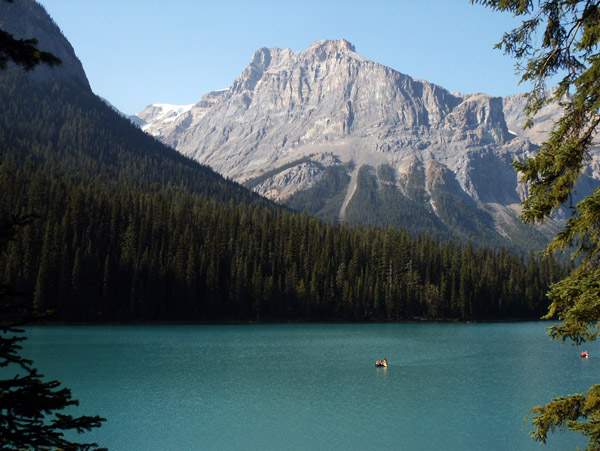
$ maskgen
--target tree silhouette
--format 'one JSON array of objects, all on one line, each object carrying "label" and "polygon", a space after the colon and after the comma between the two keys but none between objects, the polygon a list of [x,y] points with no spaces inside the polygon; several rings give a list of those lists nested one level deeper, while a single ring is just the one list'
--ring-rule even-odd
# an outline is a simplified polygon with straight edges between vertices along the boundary
[{"label": "tree silhouette", "polygon": [[[61,64],[61,60],[50,52],[41,51],[35,46],[39,43],[35,38],[25,39],[16,39],[9,33],[0,28],[0,70],[6,69],[9,61],[13,62],[27,71],[31,70],[38,65],[43,63],[52,66]],[[3,0],[12,4],[14,0]]]},{"label": "tree silhouette", "polygon": [[[33,362],[22,357],[19,353],[22,348],[20,344],[25,340],[24,331],[18,327],[25,323],[25,319],[40,319],[33,317],[22,295],[18,293],[9,285],[0,285],[0,366],[3,375],[9,373],[13,376],[0,380],[0,449],[42,449],[87,450],[98,447],[95,443],[83,444],[77,443],[65,438],[65,432],[74,430],[80,433],[100,426],[104,419],[98,416],[85,416],[75,417],[59,412],[70,406],[78,405],[78,401],[73,399],[69,389],[60,387],[60,381],[43,381],[43,376],[33,366]],[[16,40],[10,34],[0,29],[0,69],[5,69],[10,60],[27,71],[42,63],[52,66],[60,64],[61,60],[49,53],[38,50],[35,39]],[[15,233],[17,229],[34,219],[34,214],[17,218],[13,218],[4,224],[0,224],[0,252],[2,252]],[[13,0],[5,0],[11,4]]]},{"label": "tree silhouette", "polygon": [[[13,377],[0,380],[0,449],[40,449],[87,450],[97,448],[95,443],[77,443],[65,438],[64,433],[73,429],[79,433],[99,427],[104,419],[98,416],[85,416],[75,417],[59,412],[70,406],[75,406],[79,404],[77,400],[72,399],[71,391],[67,388],[61,387],[59,381],[43,381],[43,376],[32,366],[33,362],[22,357],[19,353],[22,348],[20,344],[25,340],[24,331],[15,323],[5,323],[1,326],[0,343],[0,367],[3,371],[13,373]],[[7,291],[5,287],[2,291],[2,305],[0,305],[0,318],[4,320],[8,317],[18,317],[25,313],[23,306],[6,303]]]},{"label": "tree silhouette", "polygon": [[[0,285],[0,366],[3,375],[9,373],[13,376],[0,379],[0,449],[39,449],[43,448],[71,450],[87,450],[97,447],[95,443],[81,444],[67,440],[64,436],[64,431],[75,430],[80,433],[100,426],[104,419],[98,416],[84,416],[76,417],[59,413],[67,407],[78,405],[78,401],[73,399],[69,389],[60,387],[60,381],[43,381],[43,376],[33,366],[33,362],[22,357],[19,353],[22,348],[20,344],[26,339],[20,326],[33,319],[40,319],[39,315],[34,318],[24,296],[8,285]],[[0,228],[0,246],[5,246],[19,228],[33,220],[33,215],[14,219]]]},{"label": "tree silhouette", "polygon": [[[544,105],[556,102],[564,108],[564,115],[554,124],[548,139],[534,157],[513,164],[522,176],[520,181],[528,186],[528,196],[523,205],[522,220],[528,223],[542,223],[557,209],[571,200],[577,183],[591,158],[590,151],[594,147],[600,122],[600,2],[589,0],[471,0],[499,11],[506,11],[524,19],[519,27],[505,34],[497,46],[516,59],[522,81],[533,83],[533,87],[527,95],[528,125]],[[596,339],[600,333],[600,187],[574,206],[565,227],[548,246],[546,253],[576,249],[572,258],[579,258],[581,262],[568,276],[553,286],[548,295],[552,302],[546,320],[557,316],[561,322],[550,328],[549,335],[555,340],[570,340],[576,345]],[[546,405],[532,408],[533,438],[545,444],[548,434],[558,428],[567,428],[587,436],[589,449],[600,449],[600,385],[594,385],[587,393],[557,398]],[[561,78],[555,90],[546,90],[546,84],[554,75]]]}]

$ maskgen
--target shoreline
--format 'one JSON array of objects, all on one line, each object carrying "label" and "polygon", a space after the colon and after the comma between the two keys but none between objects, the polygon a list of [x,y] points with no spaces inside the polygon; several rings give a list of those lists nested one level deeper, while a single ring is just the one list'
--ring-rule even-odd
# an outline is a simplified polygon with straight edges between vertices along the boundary
[{"label": "shoreline", "polygon": [[555,320],[536,318],[526,318],[522,319],[489,319],[473,320],[429,319],[398,320],[390,321],[347,321],[341,320],[319,321],[279,321],[275,320],[263,321],[133,321],[81,322],[68,322],[54,321],[32,322],[26,324],[21,327],[32,326],[216,326],[221,325],[225,326],[238,325],[305,325],[314,324],[319,325],[332,324],[346,324],[350,325],[355,324],[474,324],[481,323],[485,324],[500,323],[543,322],[555,322],[559,320]]}]

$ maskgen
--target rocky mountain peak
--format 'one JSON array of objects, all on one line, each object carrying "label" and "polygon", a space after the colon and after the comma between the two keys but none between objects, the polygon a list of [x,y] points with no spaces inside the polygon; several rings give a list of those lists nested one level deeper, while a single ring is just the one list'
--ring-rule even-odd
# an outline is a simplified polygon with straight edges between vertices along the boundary
[{"label": "rocky mountain peak", "polygon": [[[165,120],[150,121],[146,130],[168,144],[177,143],[178,150],[199,160],[227,176],[241,181],[259,175],[268,165],[285,162],[312,152],[315,146],[323,146],[322,151],[332,147],[332,152],[344,161],[359,159],[374,164],[391,160],[399,172],[410,166],[407,162],[413,157],[426,162],[438,154],[450,159],[450,164],[456,167],[455,156],[449,157],[448,147],[467,148],[485,145],[502,145],[515,138],[508,131],[502,109],[502,100],[485,94],[464,95],[451,93],[439,86],[410,77],[360,56],[349,41],[341,39],[316,41],[307,50],[294,53],[290,49],[262,48],[256,51],[247,67],[228,90],[222,91],[209,102],[204,99],[183,115]],[[151,119],[147,111],[141,114],[145,120]]]},{"label": "rocky mountain peak", "polygon": [[264,72],[268,67],[271,61],[271,50],[267,48],[262,48],[257,50],[254,55],[250,64],[250,66],[255,67],[257,71]]},{"label": "rocky mountain peak", "polygon": [[312,44],[306,52],[306,53],[310,53],[330,55],[345,52],[349,52],[356,53],[355,46],[347,40],[343,39],[337,40],[322,40],[313,42]]},{"label": "rocky mountain peak", "polygon": [[518,119],[512,114],[509,122],[505,113],[507,105],[517,105],[517,100],[503,104],[503,99],[485,94],[452,93],[440,86],[411,77],[360,56],[350,42],[342,39],[317,41],[304,51],[293,52],[289,49],[263,48],[256,51],[247,67],[228,89],[207,95],[183,114],[171,106],[169,114],[153,121],[151,109],[142,114],[149,122],[143,129],[181,152],[272,199],[330,220],[367,221],[383,225],[394,224],[414,230],[411,218],[419,217],[421,233],[426,225],[442,235],[451,233],[471,239],[477,233],[483,241],[494,242],[498,239],[539,239],[535,232],[526,231],[517,216],[524,192],[510,163],[526,157],[536,148],[526,137],[519,135]]},{"label": "rocky mountain peak", "polygon": [[253,91],[259,81],[269,66],[272,60],[271,49],[265,48],[261,48],[255,52],[250,63],[239,78],[234,83],[232,87],[233,92]]}]

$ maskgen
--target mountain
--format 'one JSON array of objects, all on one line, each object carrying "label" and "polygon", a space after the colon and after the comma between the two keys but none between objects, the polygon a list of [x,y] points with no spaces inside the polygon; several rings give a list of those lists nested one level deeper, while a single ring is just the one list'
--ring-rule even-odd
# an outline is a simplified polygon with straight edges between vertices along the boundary
[{"label": "mountain", "polygon": [[[19,39],[35,37],[41,50],[52,52],[62,60],[61,64],[53,68],[41,65],[28,73],[14,66],[0,73],[3,125],[1,159],[20,166],[25,160],[41,166],[51,164],[55,173],[74,175],[83,180],[101,179],[105,181],[130,178],[141,184],[163,183],[199,194],[209,194],[220,200],[236,199],[251,203],[256,202],[265,204],[258,195],[252,194],[238,184],[230,182],[207,167],[199,164],[151,138],[131,124],[131,119],[118,111],[106,100],[93,94],[82,65],[71,45],[41,5],[33,0],[21,0],[14,3],[0,2],[0,27]],[[32,131],[41,126],[44,130],[39,135]]]},{"label": "mountain", "polygon": [[[526,189],[518,184],[517,176],[510,165],[516,159],[524,159],[537,149],[538,140],[521,131],[523,99],[517,96],[505,99],[482,94],[458,94],[423,80],[418,80],[360,56],[352,44],[344,40],[314,42],[308,50],[295,53],[288,49],[262,48],[255,53],[249,65],[227,90],[208,93],[195,105],[179,106],[161,104],[151,105],[137,115],[144,121],[143,130],[188,156],[276,201],[331,221],[366,222],[382,226],[395,225],[420,233],[429,232],[446,238],[457,236],[477,243],[525,249],[541,247],[556,230],[557,224],[551,221],[542,228],[525,227],[517,217]],[[588,184],[597,184],[595,172]]]},{"label": "mountain", "polygon": [[[27,74],[14,67],[0,74],[0,276],[2,283],[0,303],[9,302],[5,286],[29,295],[37,311],[56,311],[58,321],[147,321],[350,320],[354,321],[426,318],[537,318],[547,309],[546,289],[564,274],[564,268],[551,258],[522,258],[504,250],[494,251],[454,242],[439,243],[433,236],[411,237],[406,231],[357,226],[334,225],[284,209],[152,138],[90,91],[74,52],[61,54],[65,68],[55,75],[40,67]],[[22,0],[9,6],[13,15],[25,19],[14,26],[41,19],[24,37],[40,37],[40,48],[71,48],[41,6],[32,0]],[[309,156],[297,167],[323,165],[327,189],[334,193],[354,168],[337,163],[335,155]],[[179,109],[163,106],[147,114],[168,124],[203,106]],[[357,186],[373,184],[373,176],[365,165],[357,174]],[[227,92],[205,96],[206,111]],[[376,175],[381,180],[390,180],[394,173],[382,165]],[[445,183],[447,174],[434,168],[429,176]],[[7,230],[15,230],[13,238],[7,241]],[[370,191],[356,189],[363,196]],[[418,178],[409,182],[418,187]]]},{"label": "mountain", "polygon": [[81,63],[76,56],[73,48],[54,21],[50,18],[44,8],[35,2],[19,0],[16,5],[5,1],[0,2],[0,28],[13,35],[17,39],[28,39],[34,37],[38,40],[38,46],[41,50],[50,52],[62,60],[62,64],[51,68],[44,65],[38,67],[28,75],[31,80],[53,82],[69,82],[85,90],[90,90],[90,86]]}]

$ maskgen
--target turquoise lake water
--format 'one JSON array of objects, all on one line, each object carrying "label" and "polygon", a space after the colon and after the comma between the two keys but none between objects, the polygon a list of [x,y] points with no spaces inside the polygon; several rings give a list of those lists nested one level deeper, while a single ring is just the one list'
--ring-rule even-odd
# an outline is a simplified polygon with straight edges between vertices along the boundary
[{"label": "turquoise lake water", "polygon": [[[530,407],[550,401],[552,397],[582,392],[600,380],[600,346],[596,343],[589,344],[590,358],[582,361],[576,348],[549,341],[544,331],[548,322],[482,324],[355,324],[171,326],[106,326],[30,327],[22,355],[33,360],[46,379],[59,379],[81,403],[73,413],[104,416],[109,420],[99,429],[77,437],[81,441],[94,441],[113,450],[372,450],[382,448],[408,450],[566,450],[587,444],[575,434],[555,434],[544,448],[532,441],[522,423]],[[374,368],[374,361],[387,357],[389,368]]]}]

